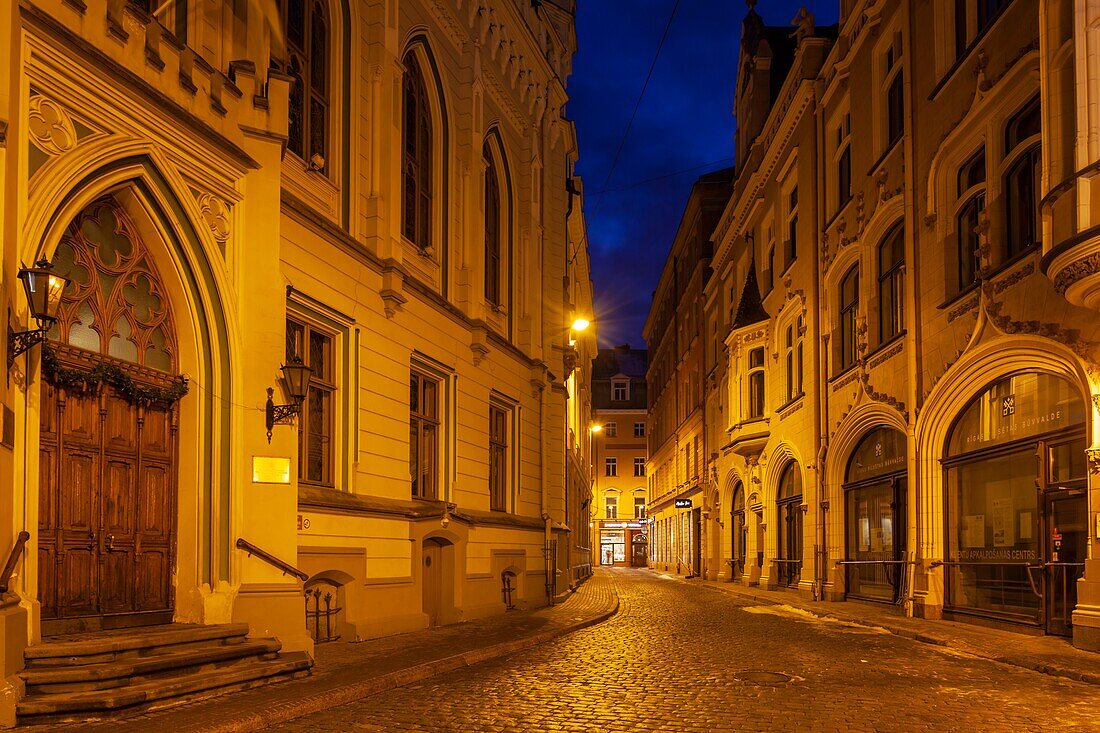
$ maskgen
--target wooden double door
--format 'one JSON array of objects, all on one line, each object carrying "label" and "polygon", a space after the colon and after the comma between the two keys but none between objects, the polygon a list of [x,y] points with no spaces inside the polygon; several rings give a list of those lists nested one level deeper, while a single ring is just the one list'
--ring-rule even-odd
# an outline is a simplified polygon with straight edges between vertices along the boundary
[{"label": "wooden double door", "polygon": [[171,622],[174,602],[173,572],[176,540],[176,409],[174,405],[147,406],[130,402],[115,388],[104,385],[93,391],[71,393],[45,382],[41,387],[39,521],[39,596],[44,634]]}]

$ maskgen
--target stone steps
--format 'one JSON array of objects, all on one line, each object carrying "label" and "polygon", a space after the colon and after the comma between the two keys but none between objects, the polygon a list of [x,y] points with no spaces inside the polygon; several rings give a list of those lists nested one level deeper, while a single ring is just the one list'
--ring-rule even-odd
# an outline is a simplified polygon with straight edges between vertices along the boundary
[{"label": "stone steps", "polygon": [[231,624],[218,626],[179,625],[56,638],[26,649],[26,668],[20,675],[26,685],[26,696],[16,706],[21,724],[65,722],[135,714],[308,674],[313,662],[305,652],[281,654],[279,642],[269,639],[247,639],[247,624]]}]

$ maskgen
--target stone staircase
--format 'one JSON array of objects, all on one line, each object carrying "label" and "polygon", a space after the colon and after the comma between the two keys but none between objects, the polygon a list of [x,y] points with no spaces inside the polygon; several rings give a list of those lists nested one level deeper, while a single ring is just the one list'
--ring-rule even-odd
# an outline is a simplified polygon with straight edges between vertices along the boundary
[{"label": "stone staircase", "polygon": [[21,674],[27,692],[16,708],[20,724],[29,724],[80,721],[145,712],[271,683],[308,675],[313,662],[305,652],[280,654],[280,643],[272,639],[248,639],[248,624],[228,624],[212,626],[176,624],[52,637],[25,650],[26,668]]}]

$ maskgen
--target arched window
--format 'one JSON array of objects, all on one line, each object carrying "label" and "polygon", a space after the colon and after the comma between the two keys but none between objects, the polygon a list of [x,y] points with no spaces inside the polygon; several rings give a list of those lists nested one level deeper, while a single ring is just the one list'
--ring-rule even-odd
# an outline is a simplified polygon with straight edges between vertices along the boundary
[{"label": "arched window", "polygon": [[785,362],[787,379],[786,402],[792,402],[803,394],[803,344],[802,340],[803,326],[803,319],[800,314],[795,321],[787,326],[785,334]]},{"label": "arched window", "polygon": [[285,36],[285,59],[273,63],[278,69],[292,77],[289,101],[289,119],[287,148],[301,158],[315,165],[314,156],[320,156],[320,168],[323,172],[327,167],[329,93],[328,88],[328,25],[324,3],[305,0],[283,0],[280,5]]},{"label": "arched window", "polygon": [[777,552],[777,581],[779,585],[786,586],[797,585],[800,577],[802,553],[802,497],[801,474],[797,463],[793,459],[784,466],[777,487],[776,502],[778,515]]},{"label": "arched window", "polygon": [[431,180],[432,167],[431,162],[432,128],[429,102],[423,74],[415,54],[409,51],[404,60],[405,71],[403,85],[404,114],[403,119],[403,235],[421,249],[427,249],[431,244],[430,232],[432,195]]},{"label": "arched window", "polygon": [[1004,181],[1004,199],[1006,203],[1006,260],[1036,245],[1039,238],[1038,223],[1039,219],[1041,147],[1040,142],[1041,117],[1039,101],[1038,97],[1030,102],[1007,123],[1005,131],[1005,159],[1007,166]]},{"label": "arched window", "polygon": [[879,271],[878,289],[879,293],[879,343],[888,341],[898,335],[904,327],[904,311],[903,307],[904,285],[904,227],[898,226],[881,242],[878,249]]},{"label": "arched window", "polygon": [[745,513],[743,484],[738,481],[735,486],[732,493],[731,510],[731,579],[739,579],[744,575],[747,541],[747,527]]},{"label": "arched window", "polygon": [[493,157],[488,142],[483,147],[483,160],[485,167],[485,194],[484,215],[485,237],[485,299],[494,305],[501,305],[501,207],[499,182]]},{"label": "arched window", "polygon": [[858,313],[859,290],[858,281],[858,265],[853,265],[841,280],[839,293],[840,337],[838,344],[839,365],[841,370],[846,369],[855,363],[856,355],[856,320]]},{"label": "arched window", "polygon": [[986,166],[985,153],[984,148],[974,154],[959,170],[957,181],[957,194],[960,205],[956,214],[958,290],[962,291],[972,285],[977,279],[979,266],[978,253],[978,235],[976,230],[985,207],[985,192]]}]

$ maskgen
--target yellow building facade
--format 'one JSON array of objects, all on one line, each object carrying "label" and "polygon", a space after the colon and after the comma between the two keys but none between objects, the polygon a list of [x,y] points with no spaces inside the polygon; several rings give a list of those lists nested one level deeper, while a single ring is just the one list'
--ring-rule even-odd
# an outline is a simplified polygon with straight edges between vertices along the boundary
[{"label": "yellow building facade", "polygon": [[647,355],[645,349],[634,349],[626,344],[612,348],[601,348],[592,366],[593,425],[590,429],[592,448],[592,492],[591,517],[593,537],[593,563],[605,566],[644,567],[648,565],[648,528],[647,514],[648,492],[646,470],[648,452],[646,411],[648,403],[646,379]]},{"label": "yellow building facade", "polygon": [[707,392],[708,419],[719,444],[708,467],[715,481],[704,554],[735,582],[795,589],[809,599],[889,604],[908,614],[1065,636],[1082,649],[1098,649],[1096,398],[1097,319],[1086,173],[1095,162],[1089,135],[1094,19],[1065,2],[970,4],[843,2],[838,26],[815,27],[812,15],[801,15],[794,29],[768,27],[751,8],[743,24],[736,111],[739,176],[714,235],[713,275],[704,298],[715,358]]},{"label": "yellow building facade", "polygon": [[[573,126],[562,114],[575,39],[570,9],[508,2],[232,3],[210,0],[169,3],[154,18],[143,2],[26,0],[0,9],[0,46],[10,72],[0,82],[0,172],[2,176],[3,290],[11,332],[37,332],[19,272],[43,259],[68,280],[57,319],[38,335],[8,337],[9,347],[45,339],[9,359],[9,378],[1,386],[2,552],[13,559],[2,605],[5,722],[13,720],[25,650],[57,633],[174,622],[247,625],[250,636],[278,638],[284,653],[306,652],[328,637],[365,638],[545,604],[589,573],[588,481],[568,478],[589,464],[582,427],[590,422],[587,367],[595,353],[595,330],[573,331],[576,317],[593,318]],[[303,614],[303,590],[336,598],[326,631]],[[311,370],[309,388],[296,400],[279,368],[301,362]]]}]

